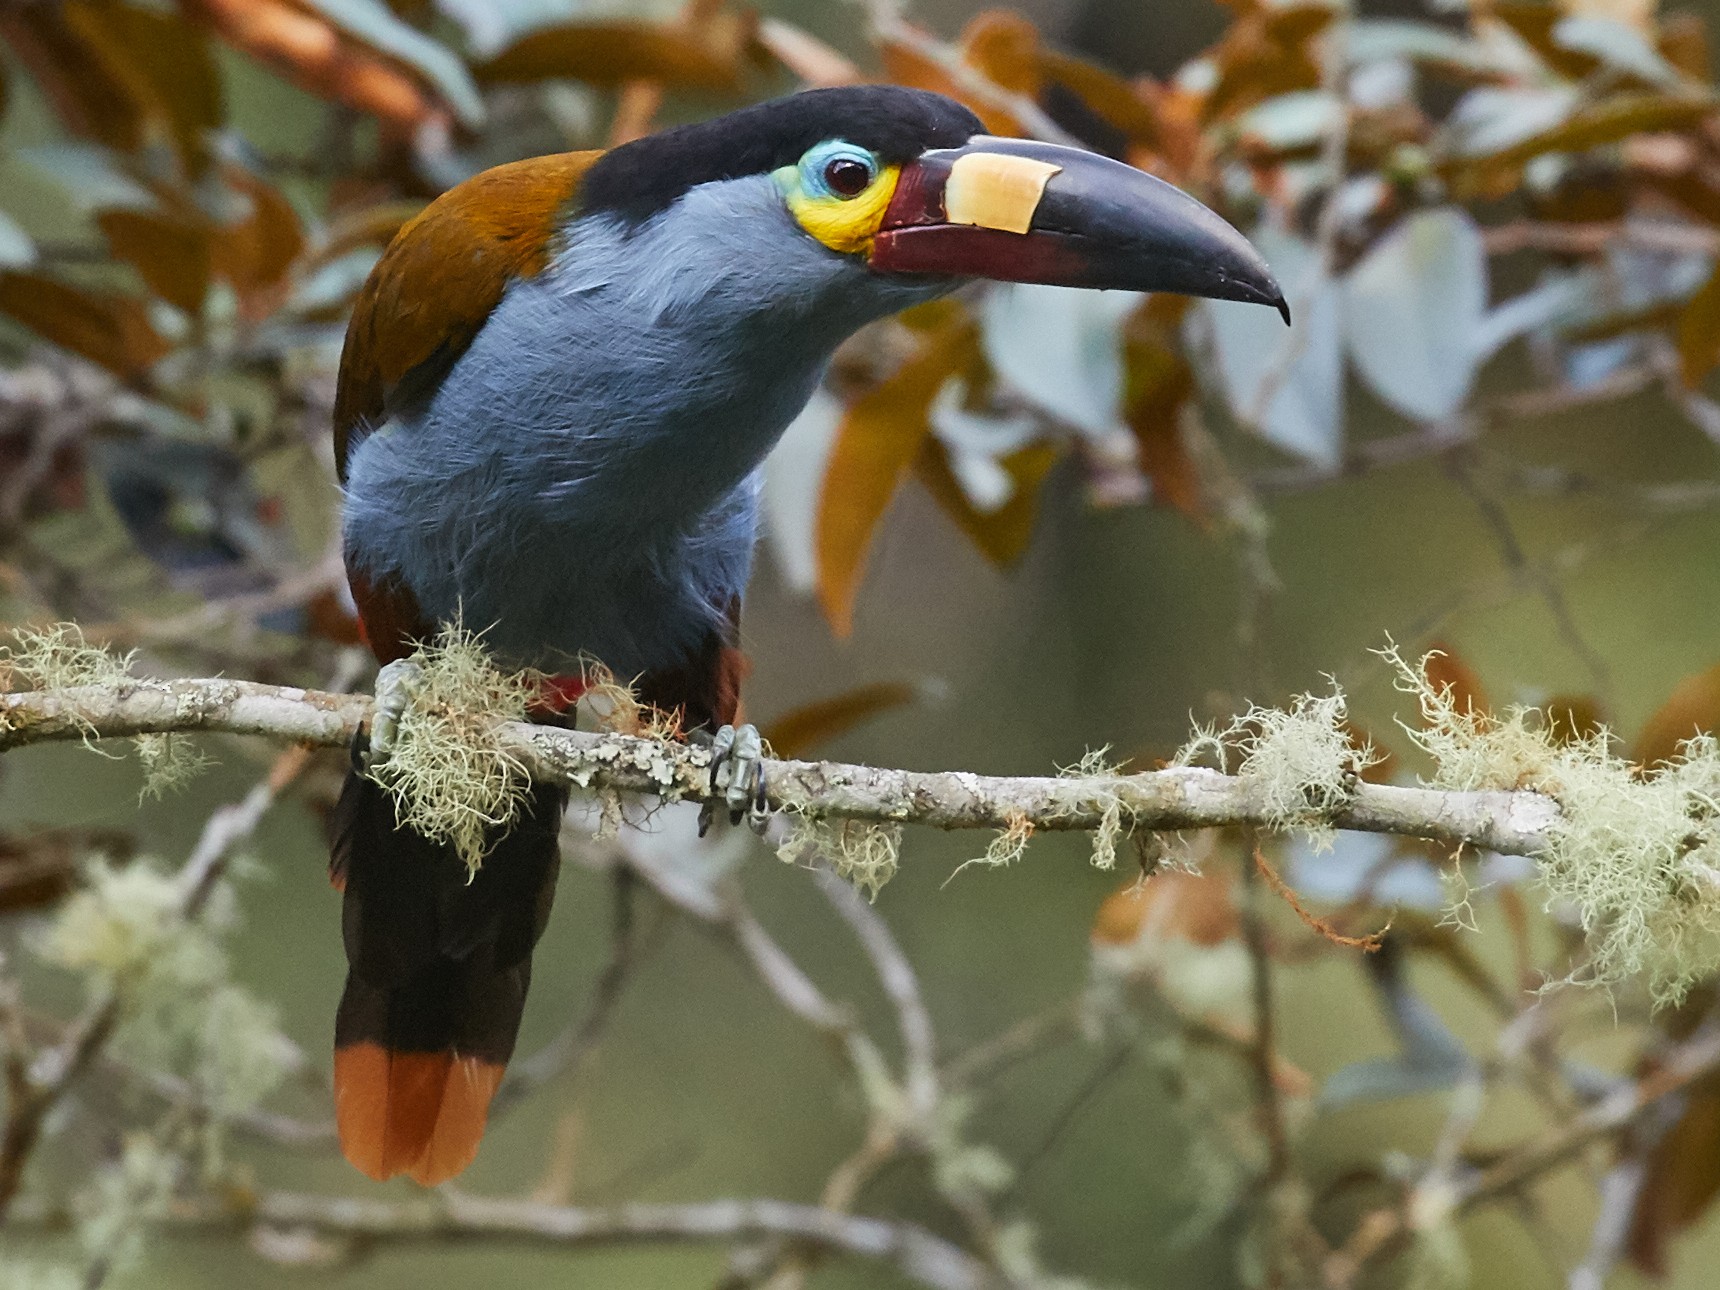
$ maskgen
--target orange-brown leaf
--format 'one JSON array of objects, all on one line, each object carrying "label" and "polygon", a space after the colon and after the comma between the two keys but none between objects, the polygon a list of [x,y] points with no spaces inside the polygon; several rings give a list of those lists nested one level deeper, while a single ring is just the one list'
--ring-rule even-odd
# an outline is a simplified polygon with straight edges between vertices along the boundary
[{"label": "orange-brown leaf", "polygon": [[906,682],[883,682],[857,688],[836,696],[803,705],[779,716],[763,728],[762,735],[778,758],[796,758],[881,713],[913,703],[919,696],[918,687]]},{"label": "orange-brown leaf", "polygon": [[1331,22],[1333,11],[1324,4],[1299,4],[1281,8],[1263,7],[1245,14],[1234,23],[1210,55],[1219,70],[1218,81],[1203,103],[1203,116],[1208,122],[1232,116],[1267,98],[1284,93],[1317,88],[1321,82],[1320,67],[1312,41]]},{"label": "orange-brown leaf", "polygon": [[1694,128],[1712,112],[1705,100],[1673,94],[1643,92],[1616,95],[1575,112],[1560,124],[1489,155],[1455,162],[1447,173],[1449,179],[1462,195],[1490,194],[1508,188],[1517,169],[1534,158],[1550,152],[1579,152],[1620,141],[1632,135]]},{"label": "orange-brown leaf", "polygon": [[71,133],[123,151],[137,148],[144,139],[145,104],[140,101],[137,82],[127,79],[69,25],[59,6],[32,5],[7,8],[0,16],[0,35],[30,74],[62,125]]},{"label": "orange-brown leaf", "polygon": [[421,73],[347,35],[324,16],[304,10],[286,0],[180,0],[187,11],[213,27],[228,42],[307,91],[374,116],[397,131],[411,131],[449,116],[441,98]]},{"label": "orange-brown leaf", "polygon": [[164,212],[115,209],[101,212],[96,218],[114,258],[133,266],[153,293],[188,314],[200,313],[210,283],[212,268],[211,234],[206,220],[178,217]]},{"label": "orange-brown leaf", "polygon": [[1163,869],[1144,880],[1131,880],[1108,896],[1097,911],[1091,930],[1091,940],[1098,945],[1127,945],[1145,935],[1164,940],[1182,940],[1201,946],[1214,946],[1237,936],[1240,925],[1228,874],[1221,872],[1197,874],[1175,869]]},{"label": "orange-brown leaf", "polygon": [[936,61],[909,45],[886,35],[879,43],[878,51],[887,76],[895,83],[943,94],[961,101],[981,119],[988,133],[999,136],[1015,136],[1025,133],[1023,125],[1014,115],[990,101],[971,94]]},{"label": "orange-brown leaf", "polygon": [[1633,743],[1633,754],[1638,764],[1647,767],[1674,758],[1680,743],[1700,733],[1720,732],[1720,664],[1686,678],[1676,686],[1664,704],[1649,717]]},{"label": "orange-brown leaf", "polygon": [[249,211],[242,221],[216,228],[212,248],[213,271],[232,285],[246,307],[245,313],[254,318],[266,315],[287,274],[304,248],[304,234],[297,212],[276,186],[237,166],[227,168],[227,181],[249,201]]},{"label": "orange-brown leaf", "polygon": [[916,475],[941,507],[993,564],[1003,568],[1013,564],[1025,553],[1037,518],[1041,488],[1048,474],[1062,454],[1061,446],[1046,439],[1031,443],[998,460],[1013,481],[1014,489],[1004,504],[988,512],[975,507],[953,473],[945,447],[935,436],[926,436],[915,464]]},{"label": "orange-brown leaf", "polygon": [[1707,83],[1712,77],[1711,59],[1706,20],[1695,13],[1680,13],[1668,16],[1661,22],[1658,40],[1659,52],[1681,73],[1700,83]]},{"label": "orange-brown leaf", "polygon": [[1627,1247],[1632,1264],[1648,1276],[1665,1277],[1669,1270],[1669,1246],[1672,1238],[1702,1217],[1720,1192],[1720,1091],[1711,1080],[1693,1090],[1679,1119],[1662,1136],[1649,1157],[1645,1179],[1633,1210]]},{"label": "orange-brown leaf", "polygon": [[976,15],[964,29],[961,40],[962,60],[1003,90],[1036,99],[1042,88],[1041,53],[1038,29],[1020,13],[1006,10],[989,10]]},{"label": "orange-brown leaf", "polygon": [[172,348],[151,326],[144,303],[134,298],[75,286],[37,274],[0,272],[0,311],[38,333],[45,339],[125,377],[138,376]]},{"label": "orange-brown leaf", "polygon": [[125,82],[152,129],[171,138],[188,174],[194,177],[204,172],[209,158],[205,133],[220,127],[225,117],[222,85],[218,67],[204,33],[176,13],[103,0],[75,0],[62,6],[67,24]]},{"label": "orange-brown leaf", "polygon": [[1053,51],[1044,51],[1041,60],[1041,72],[1045,79],[1055,82],[1076,96],[1094,114],[1119,131],[1132,143],[1155,148],[1160,144],[1158,118],[1141,88],[1121,77],[1088,61]]},{"label": "orange-brown leaf", "polygon": [[1458,712],[1470,712],[1481,715],[1491,711],[1484,689],[1478,675],[1448,643],[1437,641],[1430,646],[1430,653],[1425,665],[1427,679],[1436,691],[1448,692],[1451,701]]},{"label": "orange-brown leaf", "polygon": [[1681,375],[1686,388],[1696,388],[1720,360],[1720,266],[1715,271],[1685,305],[1678,317],[1677,340]]},{"label": "orange-brown leaf", "polygon": [[1124,417],[1136,439],[1139,466],[1152,483],[1153,498],[1202,523],[1208,515],[1206,498],[1197,467],[1184,442],[1181,420],[1184,407],[1194,392],[1194,376],[1174,338],[1188,303],[1187,297],[1156,294],[1130,318],[1124,332]]},{"label": "orange-brown leaf", "polygon": [[739,93],[750,29],[732,23],[714,24],[699,32],[674,24],[656,24],[626,19],[562,24],[533,31],[474,69],[478,81],[490,84],[532,82],[564,77],[607,86],[634,80],[653,80],[669,85],[727,93]]},{"label": "orange-brown leaf", "polygon": [[926,336],[917,354],[905,362],[896,372],[854,402],[839,426],[822,486],[816,530],[819,599],[834,633],[844,637],[851,631],[854,600],[877,527],[930,430],[928,417],[931,403],[946,379],[974,363],[979,353],[977,329],[965,318]]}]

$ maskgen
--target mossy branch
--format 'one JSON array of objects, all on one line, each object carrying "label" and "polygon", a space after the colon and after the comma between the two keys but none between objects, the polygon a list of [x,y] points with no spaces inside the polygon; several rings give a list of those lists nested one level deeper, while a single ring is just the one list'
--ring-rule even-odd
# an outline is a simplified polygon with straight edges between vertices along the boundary
[{"label": "mossy branch", "polygon": [[[1119,812],[1133,830],[1166,831],[1237,825],[1280,826],[1284,810],[1271,782],[1189,766],[1140,773],[1035,777],[978,775],[962,771],[921,772],[838,763],[784,760],[766,762],[770,805],[806,817],[923,825],[943,829],[1019,829],[1024,821],[1035,831],[1090,831],[1114,826]],[[27,744],[188,732],[252,735],[324,746],[346,746],[368,721],[373,707],[368,697],[221,679],[129,680],[108,684],[0,695],[0,752]],[[1313,805],[1296,823],[1426,838],[1454,847],[1465,844],[1509,854],[1536,856],[1546,850],[1563,814],[1553,799],[1534,792],[1454,791],[1356,782],[1343,797]],[[500,727],[500,742],[535,778],[558,780],[583,788],[701,800],[708,794],[709,754],[701,748],[669,741],[510,722]]]}]

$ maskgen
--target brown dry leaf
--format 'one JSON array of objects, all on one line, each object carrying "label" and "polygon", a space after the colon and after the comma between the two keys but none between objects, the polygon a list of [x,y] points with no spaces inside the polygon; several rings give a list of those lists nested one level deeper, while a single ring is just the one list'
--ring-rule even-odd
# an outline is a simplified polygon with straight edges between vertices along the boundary
[{"label": "brown dry leaf", "polygon": [[881,713],[914,703],[920,696],[919,688],[908,682],[883,682],[856,688],[842,694],[800,706],[777,717],[762,729],[763,737],[776,757],[784,759],[796,758]]},{"label": "brown dry leaf", "polygon": [[136,853],[136,841],[128,834],[114,830],[69,828],[43,830],[27,834],[0,835],[0,912],[9,914],[52,905],[74,888],[81,870],[93,852],[104,856],[110,863],[127,864]]},{"label": "brown dry leaf", "polygon": [[1062,446],[1047,440],[1036,441],[998,460],[1014,482],[1014,490],[1003,505],[989,512],[975,508],[953,473],[943,444],[934,436],[926,436],[915,464],[916,475],[943,509],[995,566],[1006,567],[1018,561],[1028,546],[1038,514],[1041,488],[1049,472],[1062,455]]},{"label": "brown dry leaf", "polygon": [[1194,375],[1175,340],[1189,302],[1187,297],[1155,294],[1125,322],[1123,355],[1125,371],[1124,418],[1136,438],[1139,467],[1152,483],[1153,498],[1202,523],[1209,518],[1206,493],[1194,460],[1185,447],[1181,422],[1183,408],[1194,393]]},{"label": "brown dry leaf", "polygon": [[1541,3],[1536,0],[1502,0],[1491,5],[1488,12],[1491,18],[1501,23],[1522,40],[1553,70],[1570,79],[1580,80],[1592,74],[1599,65],[1599,60],[1592,55],[1567,48],[1554,39],[1553,30],[1567,14],[1560,6]]},{"label": "brown dry leaf", "polygon": [[742,91],[745,57],[753,37],[752,21],[741,14],[726,14],[697,27],[621,20],[561,24],[531,32],[489,60],[474,67],[474,76],[483,84],[526,83],[563,77],[608,86],[636,80],[650,80],[673,86],[733,94]]},{"label": "brown dry leaf", "polygon": [[209,162],[205,133],[219,128],[225,119],[224,97],[220,73],[204,33],[176,13],[101,0],[75,0],[62,6],[65,22],[127,86],[149,124],[171,138],[188,175],[201,175]]},{"label": "brown dry leaf", "polygon": [[1340,723],[1350,746],[1358,752],[1371,748],[1376,759],[1359,768],[1359,778],[1368,783],[1384,784],[1392,782],[1399,768],[1397,755],[1369,733],[1366,729],[1346,718]]},{"label": "brown dry leaf", "polygon": [[153,293],[187,314],[200,314],[211,279],[212,267],[211,231],[207,221],[163,212],[119,209],[102,211],[96,218],[113,258],[133,266]]},{"label": "brown dry leaf", "polygon": [[1720,1087],[1711,1077],[1690,1091],[1683,1112],[1651,1151],[1644,1182],[1632,1213],[1627,1247],[1631,1263],[1647,1276],[1663,1278],[1670,1272],[1669,1246],[1673,1237],[1700,1219],[1720,1192]]},{"label": "brown dry leaf", "polygon": [[843,638],[851,632],[854,601],[876,529],[901,483],[913,465],[930,430],[928,416],[931,403],[947,379],[978,361],[979,343],[976,325],[964,316],[925,336],[917,353],[889,377],[853,402],[839,427],[822,486],[816,529],[819,601],[834,633]]},{"label": "brown dry leaf", "polygon": [[1681,376],[1686,388],[1696,388],[1720,360],[1720,266],[1715,271],[1684,306],[1678,318],[1677,339]]},{"label": "brown dry leaf", "polygon": [[1470,712],[1480,715],[1492,711],[1478,675],[1447,642],[1435,641],[1430,645],[1425,665],[1425,675],[1436,691],[1449,691],[1452,702],[1459,712]]},{"label": "brown dry leaf", "polygon": [[[879,43],[878,51],[888,77],[895,83],[943,94],[961,101],[981,119],[988,133],[998,136],[1017,136],[1026,133],[1024,126],[1013,114],[995,104],[972,96],[938,63],[910,46],[886,35]],[[982,14],[970,23],[970,30],[990,16]]]},{"label": "brown dry leaf", "polygon": [[1039,30],[1027,18],[1010,10],[990,10],[977,15],[965,26],[960,43],[963,61],[1005,91],[1037,100],[1043,86]]},{"label": "brown dry leaf", "polygon": [[54,6],[33,5],[8,8],[0,13],[0,35],[32,77],[62,125],[73,134],[127,152],[143,143],[146,105],[139,100],[139,85],[135,78],[127,78],[70,26],[62,9]]},{"label": "brown dry leaf", "polygon": [[1240,925],[1229,875],[1221,873],[1195,873],[1165,868],[1143,880],[1131,880],[1107,897],[1097,912],[1091,929],[1092,942],[1101,945],[1128,945],[1145,936],[1168,940],[1178,939],[1202,946],[1214,946],[1237,936]]},{"label": "brown dry leaf", "polygon": [[1707,83],[1712,77],[1710,52],[1706,20],[1697,14],[1682,13],[1671,16],[1661,24],[1658,39],[1658,48],[1663,57],[1682,74],[1700,83]]},{"label": "brown dry leaf", "polygon": [[1516,185],[1520,168],[1533,158],[1551,152],[1580,152],[1644,133],[1687,130],[1697,127],[1713,110],[1706,100],[1686,96],[1646,92],[1617,95],[1578,111],[1557,126],[1484,157],[1462,159],[1447,165],[1445,177],[1460,198],[1508,192]]},{"label": "brown dry leaf", "polygon": [[[1151,81],[1143,81],[1140,89],[1150,105],[1159,130],[1153,152],[1140,148],[1132,149],[1128,160],[1137,167],[1168,175],[1182,185],[1199,187],[1206,182],[1209,159],[1207,140],[1201,125],[1205,99],[1199,93],[1179,85],[1161,85]],[[1154,165],[1155,160],[1162,163],[1162,168]]]},{"label": "brown dry leaf", "polygon": [[1559,0],[1559,10],[1571,15],[1603,18],[1630,26],[1651,37],[1654,33],[1658,0]]},{"label": "brown dry leaf", "polygon": [[232,285],[240,298],[246,317],[256,320],[271,312],[289,271],[304,249],[304,232],[296,210],[275,185],[239,167],[231,166],[226,171],[227,182],[247,199],[251,210],[239,223],[216,227],[212,247],[214,272]]},{"label": "brown dry leaf", "polygon": [[1052,51],[1044,51],[1041,56],[1040,71],[1045,80],[1057,83],[1074,95],[1095,115],[1122,133],[1131,143],[1155,149],[1161,144],[1159,121],[1144,88],[1087,60]]},{"label": "brown dry leaf", "polygon": [[1220,71],[1215,86],[1203,103],[1203,118],[1208,122],[1228,118],[1267,98],[1286,93],[1319,88],[1322,73],[1311,42],[1331,23],[1334,11],[1323,3],[1253,9],[1235,21],[1209,55]]},{"label": "brown dry leaf", "polygon": [[451,114],[422,74],[354,39],[321,14],[310,12],[287,0],[181,0],[182,8],[217,31],[225,40],[308,92],[374,116],[397,131],[411,132],[430,123],[446,121]]},{"label": "brown dry leaf", "polygon": [[140,375],[173,348],[151,325],[145,305],[136,298],[78,287],[36,273],[0,272],[0,311],[38,333],[45,339],[127,378]]},{"label": "brown dry leaf", "polygon": [[1720,733],[1720,664],[1686,678],[1677,685],[1663,705],[1650,716],[1633,742],[1632,749],[1636,762],[1646,768],[1676,756],[1678,744],[1700,733]]}]

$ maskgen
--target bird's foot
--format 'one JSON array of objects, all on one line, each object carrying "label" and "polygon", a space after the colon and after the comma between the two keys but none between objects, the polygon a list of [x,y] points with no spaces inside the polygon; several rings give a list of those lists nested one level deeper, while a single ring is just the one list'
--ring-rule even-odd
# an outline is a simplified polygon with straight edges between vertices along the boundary
[{"label": "bird's foot", "polygon": [[355,737],[352,749],[353,767],[361,774],[367,775],[386,764],[394,749],[401,719],[420,691],[422,684],[422,667],[408,658],[386,663],[379,671],[375,686],[374,708],[367,735],[362,731]]},{"label": "bird's foot", "polygon": [[710,796],[700,809],[699,836],[705,836],[713,819],[719,794],[728,811],[730,825],[738,825],[744,818],[755,833],[763,834],[768,823],[763,741],[756,727],[749,723],[740,726],[724,725],[711,737]]}]

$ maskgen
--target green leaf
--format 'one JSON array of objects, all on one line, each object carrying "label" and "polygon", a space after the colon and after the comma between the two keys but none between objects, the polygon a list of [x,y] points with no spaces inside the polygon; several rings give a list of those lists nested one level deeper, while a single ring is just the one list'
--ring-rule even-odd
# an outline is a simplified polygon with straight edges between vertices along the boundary
[{"label": "green leaf", "polygon": [[63,143],[21,148],[16,155],[62,187],[74,203],[87,213],[107,209],[155,210],[159,206],[156,198],[117,164],[112,153],[97,144]]},{"label": "green leaf", "polygon": [[765,462],[763,498],[766,537],[782,576],[791,588],[803,594],[812,592],[819,582],[816,540],[821,486],[844,411],[842,404],[821,386],[781,437]]},{"label": "green leaf", "polygon": [[1454,206],[1414,213],[1385,235],[1344,279],[1343,298],[1344,326],[1349,350],[1362,376],[1381,400],[1411,418],[1436,422],[1450,417],[1467,399],[1478,363],[1477,341],[1488,304],[1487,258],[1479,228],[1466,212]]},{"label": "green leaf", "polygon": [[1020,284],[1001,284],[988,289],[980,309],[984,354],[999,379],[1049,415],[1090,435],[1102,437],[1115,433],[1122,424],[1121,401],[1123,388],[1122,323],[1143,299],[1138,293]]},{"label": "green leaf", "polygon": [[1596,15],[1573,14],[1560,20],[1552,29],[1552,40],[1562,48],[1589,55],[1614,68],[1661,88],[1676,89],[1688,87],[1687,79],[1652,46],[1636,28],[1618,20]]},{"label": "green leaf", "polygon": [[36,260],[36,247],[29,235],[10,215],[0,210],[0,267],[11,268],[26,267]]},{"label": "green leaf", "polygon": [[1295,234],[1264,223],[1252,237],[1271,265],[1296,314],[1293,328],[1286,329],[1275,311],[1257,305],[1219,301],[1200,302],[1212,327],[1221,384],[1236,417],[1274,445],[1319,466],[1334,470],[1342,460],[1343,418],[1341,319],[1338,287],[1321,269],[1315,247]]}]

